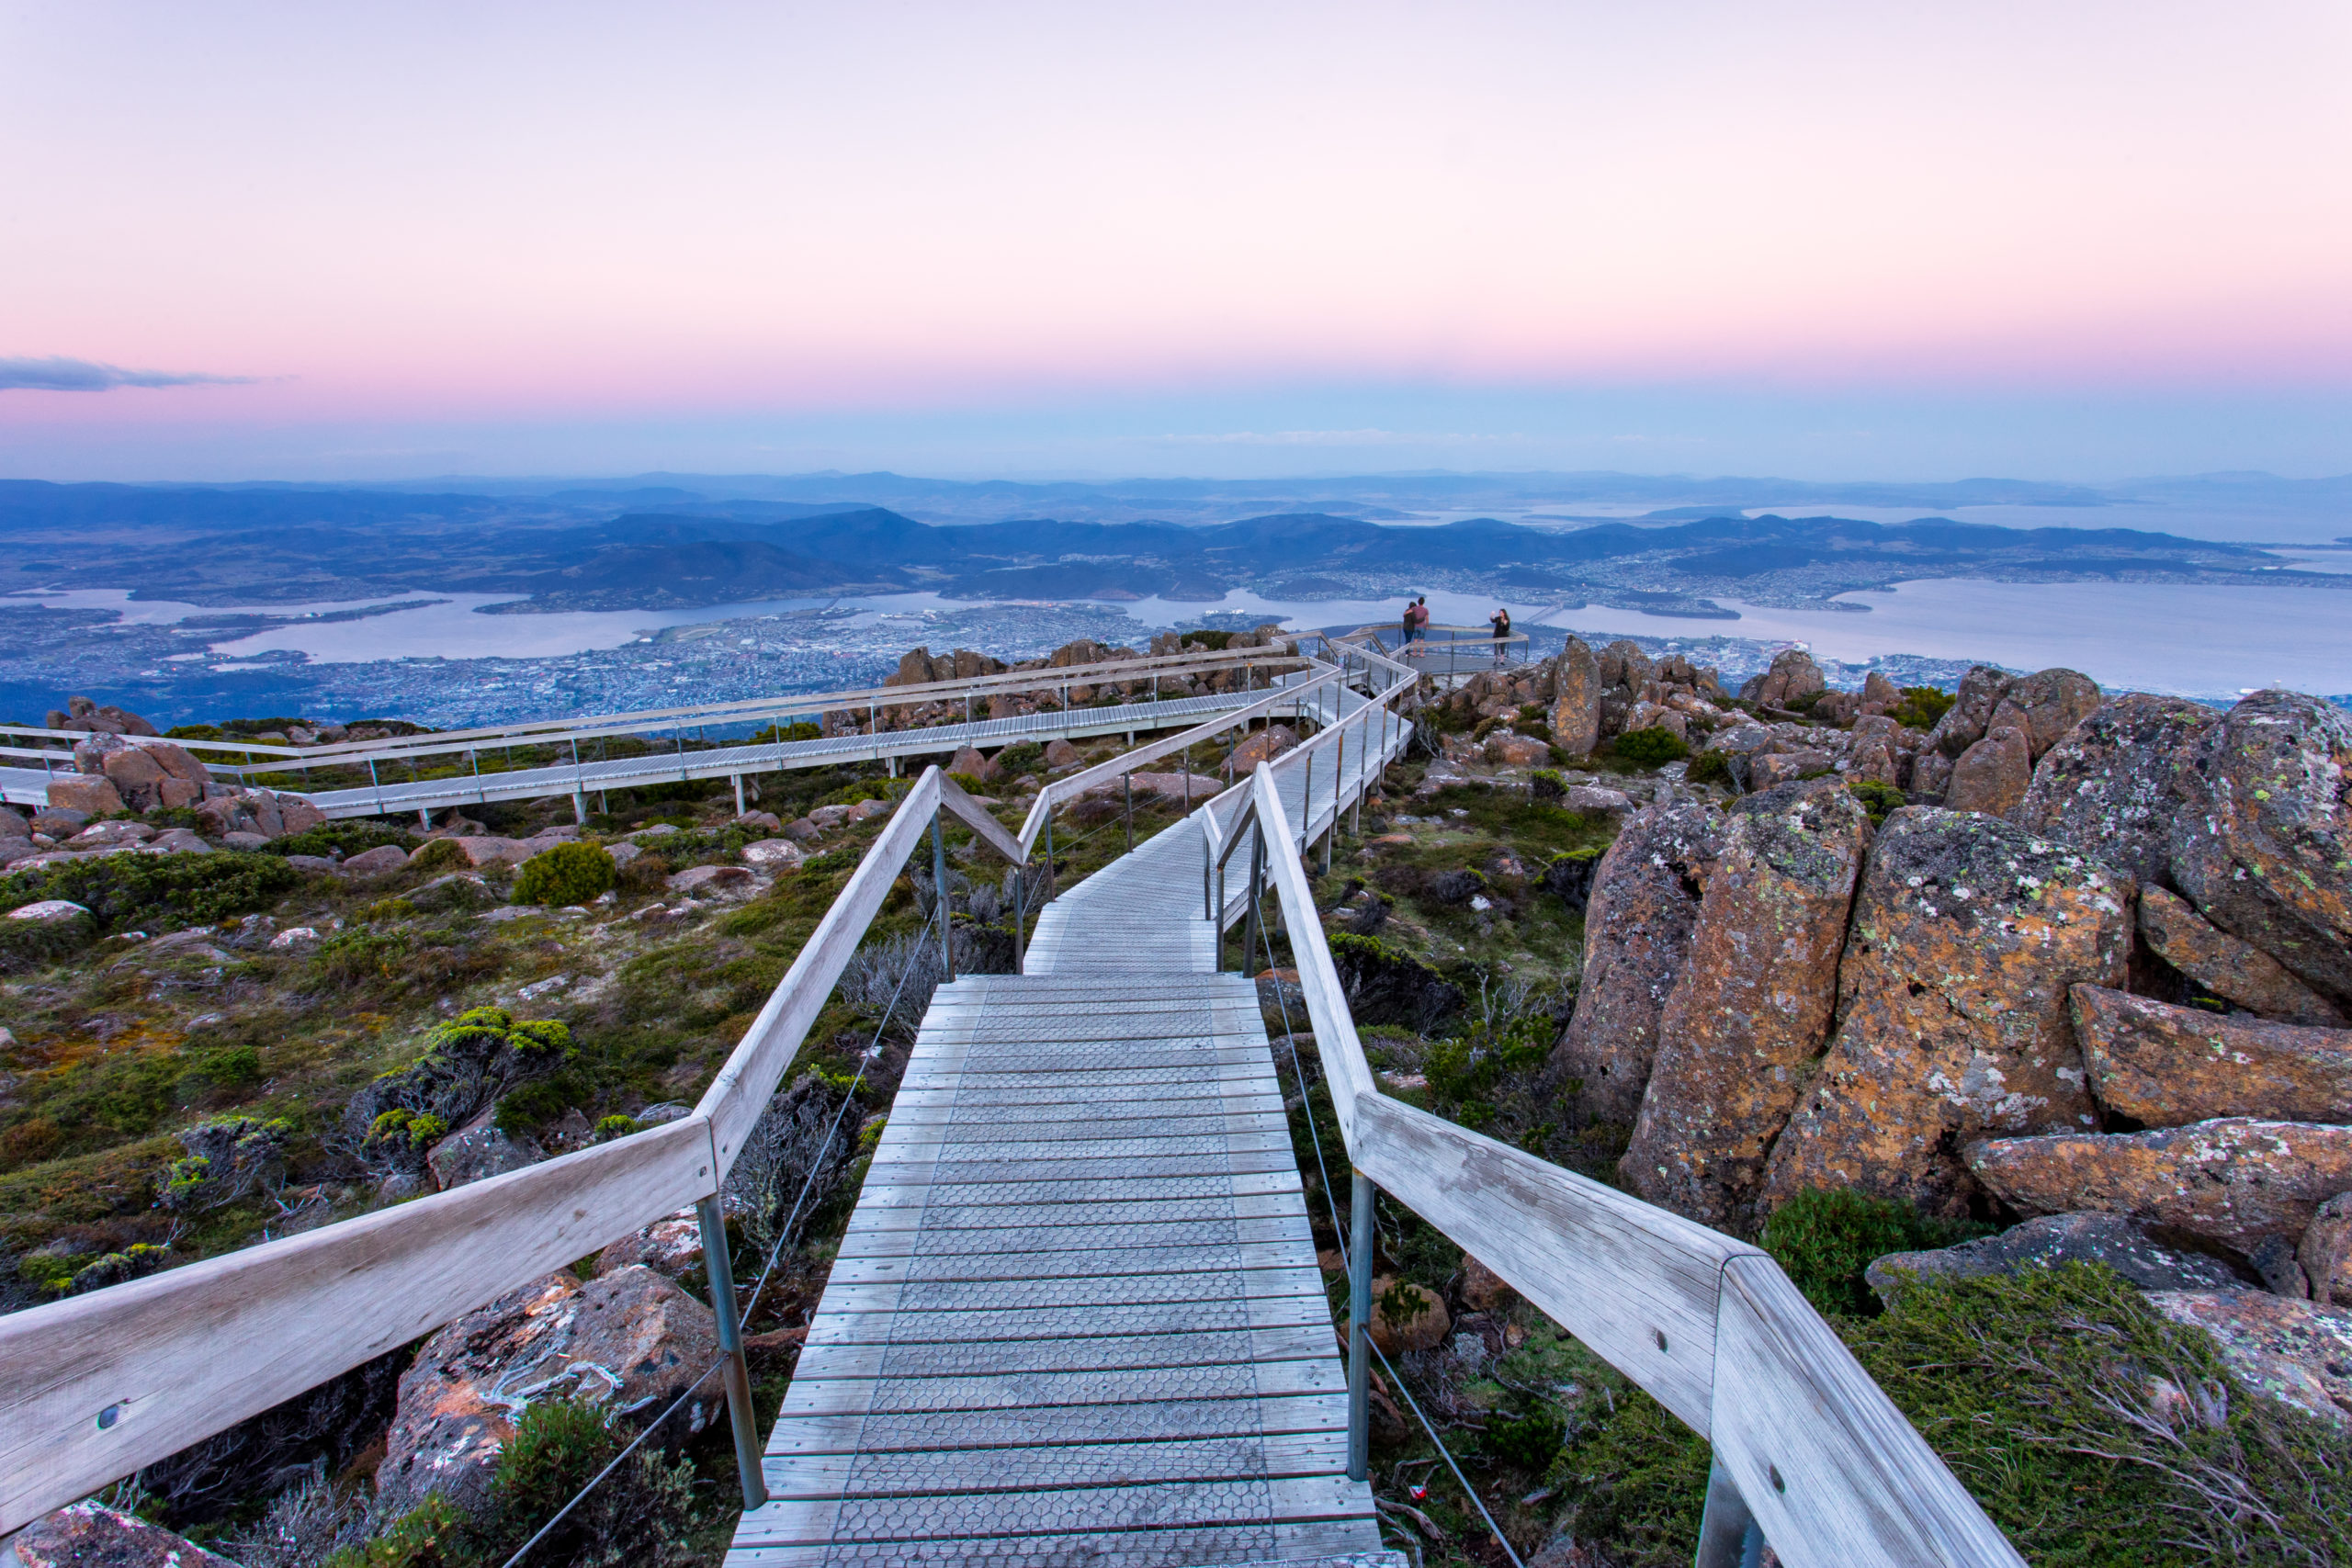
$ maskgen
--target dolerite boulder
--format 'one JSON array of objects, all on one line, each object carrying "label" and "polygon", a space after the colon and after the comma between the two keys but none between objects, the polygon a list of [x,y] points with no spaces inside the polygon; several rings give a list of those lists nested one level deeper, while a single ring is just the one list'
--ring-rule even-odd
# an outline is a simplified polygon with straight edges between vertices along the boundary
[{"label": "dolerite boulder", "polygon": [[1807,1189],[1851,1187],[1877,1196],[1906,1198],[1939,1214],[1964,1214],[1975,1188],[1957,1152],[1971,1138],[2097,1126],[2068,1010],[2069,986],[2121,984],[2130,945],[2129,885],[2085,854],[1989,817],[1914,807],[1891,815],[1871,847],[1839,973],[1838,1030],[1810,1091],[1771,1152],[1767,1200],[1773,1206]]},{"label": "dolerite boulder", "polygon": [[2297,1257],[2312,1299],[2324,1305],[2333,1302],[2352,1307],[2352,1191],[2346,1191],[2322,1204],[2298,1243]]},{"label": "dolerite boulder", "polygon": [[2094,1210],[2186,1230],[2250,1256],[2270,1235],[2300,1239],[2327,1200],[2352,1190],[2352,1127],[2244,1119],[2225,1119],[2132,1134],[2072,1134],[1980,1141],[1966,1148],[1968,1168],[1993,1194],[2027,1214]]},{"label": "dolerite boulder", "polygon": [[1839,960],[1855,887],[1871,830],[1860,798],[1833,779],[1787,784],[1739,800],[1725,814],[1716,858],[1699,907],[1690,948],[1661,1015],[1657,1049],[1622,1174],[1643,1199],[1711,1224],[1750,1229],[1768,1152],[1804,1092],[1830,1029]]},{"label": "dolerite boulder", "polygon": [[46,784],[45,802],[50,808],[75,811],[90,817],[122,812],[126,804],[116,785],[105,776],[75,773],[53,775]]},{"label": "dolerite boulder", "polygon": [[1741,695],[1765,707],[1786,708],[1799,699],[1825,692],[1826,683],[1822,672],[1809,653],[1801,649],[1788,649],[1776,655],[1769,670],[1743,685]]},{"label": "dolerite boulder", "polygon": [[1994,667],[1978,665],[1966,671],[1958,686],[1953,705],[1946,711],[1930,732],[1928,745],[1943,755],[1955,760],[1986,733],[1994,713],[2013,681],[2011,676]]},{"label": "dolerite boulder", "polygon": [[1558,1080],[1581,1080],[1573,1100],[1588,1119],[1607,1124],[1630,1125],[1639,1111],[1657,1043],[1660,1015],[1688,954],[1706,874],[1714,858],[1722,821],[1713,808],[1699,805],[1651,807],[1631,818],[1600,861],[1587,909],[1584,971],[1574,1014],[1551,1058],[1551,1071]]},{"label": "dolerite boulder", "polygon": [[1996,705],[1987,723],[1987,732],[2011,726],[2023,733],[2037,761],[2100,705],[2101,689],[2086,676],[2067,669],[2052,667],[2015,681]]},{"label": "dolerite boulder", "polygon": [[2214,1013],[2087,985],[2074,987],[2070,1002],[2095,1096],[2109,1112],[2126,1116],[2144,1127],[2176,1127],[2221,1118],[2256,1116],[2299,1122],[2352,1122],[2352,1031],[2293,1026]]},{"label": "dolerite boulder", "polygon": [[2187,807],[2176,774],[2183,747],[2217,721],[2212,711],[2181,699],[2132,693],[2102,705],[2041,756],[2016,819],[2032,830],[2094,849],[2115,869],[2129,873],[2143,886],[2169,882],[2171,820]]},{"label": "dolerite boulder", "polygon": [[2171,863],[2174,883],[2212,923],[2268,954],[2341,1010],[2352,1010],[2352,805],[2346,793],[2352,777],[2352,715],[2316,697],[2271,689],[2246,698],[2190,742],[2179,777],[2188,807],[2172,819]]},{"label": "dolerite boulder", "polygon": [[106,1506],[95,1500],[84,1500],[36,1520],[6,1542],[6,1551],[22,1568],[237,1568],[236,1564],[142,1518]]},{"label": "dolerite boulder", "polygon": [[[649,1268],[639,1264],[582,1282],[567,1271],[535,1280],[440,1329],[428,1339],[401,1381],[398,1407],[376,1483],[387,1512],[405,1511],[436,1492],[470,1511],[485,1506],[491,1473],[524,1405],[534,1399],[573,1398],[642,1416],[659,1413],[706,1372],[717,1355],[716,1324],[710,1310]],[[680,1436],[704,1428],[724,1401],[714,1378],[679,1412]]]},{"label": "dolerite boulder", "polygon": [[1553,698],[1549,721],[1554,743],[1572,754],[1582,756],[1593,750],[1600,739],[1601,682],[1598,658],[1581,639],[1570,637],[1555,666],[1553,680]]},{"label": "dolerite boulder", "polygon": [[2280,1401],[2340,1429],[2352,1430],[2352,1314],[2256,1291],[2152,1292],[2149,1303],[2172,1321],[2201,1329],[2211,1337],[2232,1376],[2247,1390]]},{"label": "dolerite boulder", "polygon": [[2325,1028],[2345,1027],[2344,1015],[2265,953],[2211,925],[2185,901],[2164,889],[2143,886],[2139,909],[2139,932],[2152,952],[2204,989],[2263,1018],[2276,1021]]},{"label": "dolerite boulder", "polygon": [[1955,761],[1943,803],[1950,809],[2008,818],[2020,807],[2030,783],[2032,761],[2026,735],[2015,727],[2001,726],[1991,728],[1983,739],[1972,744]]},{"label": "dolerite boulder", "polygon": [[2143,1226],[2120,1216],[2102,1213],[2068,1213],[2036,1217],[2000,1234],[1944,1248],[1883,1255],[1867,1268],[1866,1280],[1883,1303],[1892,1305],[1909,1278],[1956,1279],[2017,1274],[2029,1268],[2045,1269],[2070,1262],[2096,1263],[2109,1268],[2143,1291],[2205,1291],[2239,1289],[2245,1283],[2234,1269],[2218,1258],[2165,1246]]},{"label": "dolerite boulder", "polygon": [[1384,1275],[1371,1281],[1374,1310],[1367,1330],[1369,1337],[1388,1356],[1428,1350],[1442,1343],[1453,1326],[1443,1300],[1419,1285]]}]

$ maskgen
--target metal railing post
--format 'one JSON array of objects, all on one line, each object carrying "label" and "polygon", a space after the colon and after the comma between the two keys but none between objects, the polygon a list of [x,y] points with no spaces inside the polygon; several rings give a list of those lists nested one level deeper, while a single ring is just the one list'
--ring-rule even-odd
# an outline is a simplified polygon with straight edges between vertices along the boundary
[{"label": "metal railing post", "polygon": [[1025,961],[1023,952],[1023,928],[1025,918],[1025,889],[1023,874],[1020,867],[1015,866],[1012,873],[1013,903],[1012,917],[1012,931],[1016,974],[1025,973]]},{"label": "metal railing post", "polygon": [[1694,1568],[1758,1568],[1766,1540],[1719,1455],[1712,1459]]},{"label": "metal railing post", "polygon": [[1258,950],[1261,916],[1267,866],[1264,825],[1262,819],[1252,822],[1251,856],[1249,886],[1250,899],[1245,929],[1241,974],[1248,976],[1250,964],[1255,962]]},{"label": "metal railing post", "polygon": [[1125,852],[1131,853],[1134,849],[1134,839],[1132,824],[1132,773],[1122,773],[1123,804]]},{"label": "metal railing post", "polygon": [[931,829],[935,906],[940,916],[943,969],[946,981],[953,982],[956,978],[952,954],[952,902],[945,880],[946,872],[940,811],[935,807]]},{"label": "metal railing post", "polygon": [[695,1204],[721,1354],[726,1363],[725,1379],[729,1409],[745,1508],[754,1509],[764,1506],[768,1499],[763,1465],[762,1445],[758,1434],[723,1216],[717,1194],[698,1200]]},{"label": "metal railing post", "polygon": [[1368,1479],[1370,1365],[1369,1332],[1374,1233],[1374,1190],[1372,1181],[1359,1168],[1352,1171],[1351,1203],[1351,1236],[1347,1258],[1350,1277],[1350,1342],[1347,1367],[1349,1406],[1348,1444],[1348,1475],[1359,1483]]}]

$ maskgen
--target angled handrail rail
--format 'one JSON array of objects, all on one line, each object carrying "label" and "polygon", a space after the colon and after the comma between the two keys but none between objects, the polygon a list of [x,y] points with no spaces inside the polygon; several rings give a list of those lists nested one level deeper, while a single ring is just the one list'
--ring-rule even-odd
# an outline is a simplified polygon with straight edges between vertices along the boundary
[{"label": "angled handrail rail", "polygon": [[[2023,1568],[2023,1560],[1770,1257],[1759,1249],[1384,1095],[1362,1050],[1301,860],[1286,829],[1261,833],[1336,1115],[1354,1170],[1436,1225],[1713,1444],[1718,1464],[1781,1559],[1798,1568]],[[1287,823],[1271,770],[1261,763],[1251,778],[1253,818],[1263,824]]]},{"label": "angled handrail rail", "polygon": [[906,795],[691,1114],[646,1132],[350,1220],[0,1318],[0,1534],[425,1334],[516,1286],[561,1268],[663,1215],[714,1195],[909,857],[941,809],[970,824],[1000,854],[1014,845],[1000,825],[933,766]]},{"label": "angled handrail rail", "polygon": [[1025,818],[1018,839],[1024,861],[1041,831],[1046,817],[1060,802],[1078,797],[1097,784],[1136,770],[1145,762],[1190,750],[1192,746],[1273,709],[1296,703],[1307,694],[1342,677],[1340,671],[1329,670],[1303,684],[1279,687],[1259,701],[1222,714],[1198,726],[1129,750],[1117,757],[1043,786]]}]

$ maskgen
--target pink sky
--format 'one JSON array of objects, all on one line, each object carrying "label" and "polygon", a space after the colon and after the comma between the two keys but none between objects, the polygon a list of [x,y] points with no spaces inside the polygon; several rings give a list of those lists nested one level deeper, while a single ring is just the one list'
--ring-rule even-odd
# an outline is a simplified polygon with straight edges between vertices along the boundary
[{"label": "pink sky", "polygon": [[[2330,4],[2037,4],[858,6],[0,5],[0,355],[255,378],[249,385],[0,394],[0,467],[46,477],[178,471],[206,453],[259,474],[345,449],[469,455],[488,470],[542,460],[525,431],[613,432],[616,468],[768,448],[799,458],[816,420],[835,442],[921,468],[916,422],[1030,408],[1052,430],[1113,403],[1135,407],[1133,436],[1346,427],[1330,389],[1387,388],[1436,420],[1486,409],[1465,438],[1600,440],[1541,397],[1618,389],[1689,389],[1686,435],[1774,467],[1721,400],[1818,400],[1843,412],[1919,400],[2092,399],[2124,430],[2147,400],[2234,409],[2228,439],[2169,466],[2352,467],[2352,445],[2303,437],[2266,457],[2254,408],[2340,406],[2352,382],[2352,9]],[[2028,452],[1988,424],[1985,448],[1977,471]],[[1042,435],[1029,465],[1090,460]],[[1670,446],[1677,415],[1645,415]]]}]

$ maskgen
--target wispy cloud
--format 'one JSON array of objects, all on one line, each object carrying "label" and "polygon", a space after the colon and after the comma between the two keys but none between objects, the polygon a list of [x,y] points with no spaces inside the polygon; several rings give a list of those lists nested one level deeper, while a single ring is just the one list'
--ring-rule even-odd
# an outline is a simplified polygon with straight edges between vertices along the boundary
[{"label": "wispy cloud", "polygon": [[99,392],[119,388],[162,388],[196,385],[250,384],[255,378],[206,374],[128,369],[90,361],[57,356],[42,358],[0,356],[0,390],[17,389],[80,392]]}]

